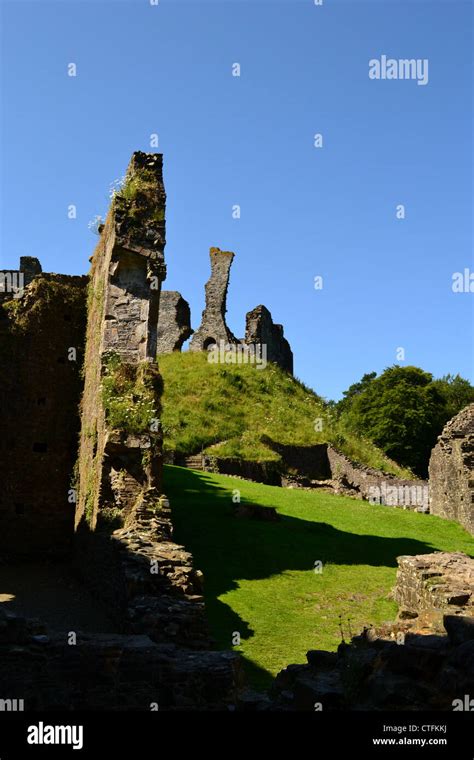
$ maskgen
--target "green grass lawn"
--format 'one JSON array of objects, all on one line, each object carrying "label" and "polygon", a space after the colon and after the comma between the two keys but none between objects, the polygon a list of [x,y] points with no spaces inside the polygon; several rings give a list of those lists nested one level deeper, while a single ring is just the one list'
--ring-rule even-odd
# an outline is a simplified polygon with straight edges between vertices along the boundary
[{"label": "green grass lawn", "polygon": [[[459,550],[474,556],[474,539],[457,524],[434,516],[419,514],[392,507],[377,506],[342,496],[267,486],[234,478],[167,466],[165,470],[165,490],[171,501],[176,540],[193,553],[195,567],[203,571],[205,579],[205,598],[212,633],[219,647],[231,649],[233,632],[240,633],[241,645],[233,648],[243,653],[250,679],[260,688],[265,687],[276,673],[290,663],[304,662],[306,650],[317,648],[335,650],[341,640],[341,624],[346,640],[367,625],[393,619],[397,611],[396,604],[387,597],[395,582],[397,555]],[[276,523],[234,518],[232,511],[233,489],[240,489],[241,500],[275,507],[283,518]],[[322,573],[314,573],[314,563],[323,562]]]}]

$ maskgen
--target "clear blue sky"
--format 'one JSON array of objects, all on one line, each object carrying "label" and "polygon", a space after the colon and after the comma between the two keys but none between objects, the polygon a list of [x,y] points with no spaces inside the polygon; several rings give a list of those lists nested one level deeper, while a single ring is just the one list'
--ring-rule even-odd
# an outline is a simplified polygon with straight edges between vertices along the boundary
[{"label": "clear blue sky", "polygon": [[[405,348],[405,364],[416,364],[438,376],[450,372],[473,378],[473,294],[451,292],[452,272],[472,270],[472,3],[453,0],[345,2],[326,0],[320,8],[313,1],[217,2],[162,0],[154,7],[146,0],[2,2],[1,267],[16,267],[20,255],[39,256],[45,271],[85,274],[96,239],[86,226],[95,214],[106,215],[109,183],[123,175],[133,150],[150,150],[149,134],[158,132],[167,192],[167,289],[178,289],[191,304],[193,327],[198,328],[209,269],[208,246],[236,251],[229,295],[228,324],[238,336],[243,336],[245,312],[263,302],[283,326],[295,354],[295,374],[328,398],[336,398],[363,374],[396,363],[396,347]],[[394,58],[429,59],[429,82],[369,80],[368,61],[384,54]],[[67,219],[68,204],[77,205],[77,220]],[[396,204],[405,204],[406,219],[396,219]],[[323,134],[323,149],[313,147],[313,134]],[[325,278],[322,291],[313,289],[316,275]],[[232,219],[232,205],[241,205],[241,219]],[[241,78],[231,76],[234,62],[241,63]],[[77,77],[66,76],[71,61],[77,65]]]}]

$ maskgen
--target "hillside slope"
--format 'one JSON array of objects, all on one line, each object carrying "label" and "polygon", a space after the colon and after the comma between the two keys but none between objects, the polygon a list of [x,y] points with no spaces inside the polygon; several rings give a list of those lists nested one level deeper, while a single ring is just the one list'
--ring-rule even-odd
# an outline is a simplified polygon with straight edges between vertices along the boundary
[{"label": "hillside slope", "polygon": [[371,442],[346,431],[331,418],[330,410],[316,393],[272,363],[264,369],[257,369],[253,366],[215,364],[209,363],[204,353],[177,353],[159,356],[159,366],[164,381],[163,412],[162,416],[165,450],[190,455],[204,450],[219,456],[261,461],[275,461],[280,457],[261,440],[266,436],[281,444],[307,446],[328,442],[356,462],[406,478],[414,477],[409,471],[400,467],[386,456]]}]

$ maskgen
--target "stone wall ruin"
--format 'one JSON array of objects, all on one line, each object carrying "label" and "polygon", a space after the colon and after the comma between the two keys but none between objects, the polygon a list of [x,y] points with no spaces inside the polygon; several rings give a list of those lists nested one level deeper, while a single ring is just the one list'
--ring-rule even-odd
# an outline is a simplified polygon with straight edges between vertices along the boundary
[{"label": "stone wall ruin", "polygon": [[21,297],[12,299],[11,295],[0,303],[0,399],[1,417],[0,454],[0,551],[9,555],[61,554],[70,550],[73,537],[74,505],[70,493],[73,468],[77,455],[77,440],[80,424],[78,409],[82,387],[81,371],[86,317],[86,294],[87,278],[43,273],[38,261],[38,274],[30,278]]},{"label": "stone wall ruin", "polygon": [[429,466],[430,500],[431,513],[444,518],[457,521],[469,531],[474,534],[474,404],[470,404],[462,410],[446,424],[431,454]]},{"label": "stone wall ruin", "polygon": [[205,286],[206,301],[200,326],[194,334],[189,347],[189,351],[206,351],[210,346],[222,343],[225,345],[236,344],[237,340],[226,324],[225,316],[227,309],[226,304],[231,264],[234,258],[234,253],[229,251],[222,251],[218,248],[210,247],[211,275]]},{"label": "stone wall ruin", "polygon": [[158,328],[158,354],[172,353],[174,351],[181,351],[183,344],[192,334],[190,308],[188,302],[176,291],[162,291],[160,301]]},{"label": "stone wall ruin", "polygon": [[285,337],[282,325],[273,323],[272,317],[270,312],[264,305],[260,305],[246,314],[246,324],[245,343],[248,345],[261,345],[266,346],[266,356],[267,360],[278,365],[290,374],[293,374],[293,354],[289,344]]},{"label": "stone wall ruin", "polygon": [[148,711],[153,701],[162,709],[223,709],[235,702],[239,679],[239,657],[233,653],[212,651],[202,595],[202,574],[193,567],[191,554],[174,541],[169,504],[163,492],[160,405],[162,385],[156,362],[160,292],[165,273],[165,200],[161,154],[133,153],[123,188],[114,197],[95,252],[89,278],[42,274],[40,267],[21,265],[28,283],[23,294],[9,292],[0,308],[0,346],[5,360],[0,366],[0,390],[2,405],[0,528],[1,561],[9,564],[11,555],[37,556],[39,567],[53,553],[58,573],[69,573],[84,590],[87,586],[112,627],[100,634],[97,620],[88,622],[96,627],[83,633],[71,619],[77,641],[70,647],[68,632],[48,623],[48,612],[41,621],[0,609],[1,694],[25,699],[25,709],[136,709]]},{"label": "stone wall ruin", "polygon": [[[211,274],[205,286],[205,308],[202,313],[201,324],[193,336],[189,346],[190,352],[205,351],[214,346],[225,351],[232,346],[238,346],[243,351],[253,352],[252,357],[275,363],[288,373],[293,374],[293,355],[289,344],[284,336],[283,325],[273,323],[270,311],[262,304],[246,314],[246,333],[244,339],[237,339],[226,324],[227,298],[231,266],[235,255],[232,251],[222,251],[214,246],[210,250]],[[191,334],[189,305],[177,291],[164,291],[160,307],[158,354],[169,353],[176,350],[180,351],[184,342]]]}]

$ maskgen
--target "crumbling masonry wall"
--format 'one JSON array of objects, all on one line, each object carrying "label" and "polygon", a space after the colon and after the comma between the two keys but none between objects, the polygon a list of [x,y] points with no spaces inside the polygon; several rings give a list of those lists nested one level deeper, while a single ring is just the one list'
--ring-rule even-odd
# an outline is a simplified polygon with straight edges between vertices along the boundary
[{"label": "crumbling masonry wall", "polygon": [[[154,690],[159,692],[160,707],[222,707],[235,698],[238,657],[229,653],[205,651],[210,645],[202,592],[202,574],[193,567],[192,556],[174,541],[169,505],[162,487],[162,442],[160,421],[161,380],[156,362],[158,317],[161,284],[164,279],[165,205],[161,155],[134,153],[121,191],[115,196],[92,260],[89,291],[86,358],[79,461],[79,497],[76,515],[76,567],[96,597],[100,598],[119,633],[128,637],[117,643],[118,649],[129,649],[135,663],[141,669],[140,652],[134,652],[136,637],[143,636],[150,666],[157,669],[152,690],[145,677],[137,706],[147,710]],[[123,676],[118,668],[117,680]]]},{"label": "crumbling masonry wall", "polygon": [[246,326],[245,343],[248,345],[257,345],[266,346],[267,360],[276,364],[289,373],[293,375],[293,354],[289,344],[284,335],[283,326],[279,324],[274,324],[270,312],[264,305],[260,305],[246,314]]},{"label": "crumbling masonry wall", "polygon": [[[231,266],[234,258],[234,252],[222,251],[218,248],[210,248],[211,275],[205,287],[206,303],[200,327],[194,334],[189,347],[189,351],[205,351],[214,345],[226,347],[231,345],[252,346],[258,350],[258,355],[276,364],[289,373],[293,374],[293,355],[289,344],[284,336],[283,325],[273,323],[271,314],[265,306],[260,305],[246,314],[246,334],[243,340],[237,339],[226,324],[226,304]],[[160,307],[159,353],[168,353],[174,350],[180,350],[184,341],[191,334],[188,303],[177,292],[168,292]]]},{"label": "crumbling masonry wall", "polygon": [[[85,385],[82,403],[82,422],[79,457],[79,499],[76,514],[76,529],[87,526],[94,532],[99,517],[116,518],[122,522],[131,517],[145,490],[161,487],[161,442],[159,426],[160,380],[156,363],[158,311],[161,285],[166,273],[164,262],[165,230],[165,194],[162,177],[162,155],[133,153],[122,191],[114,198],[92,261],[88,301],[88,319],[85,364]],[[142,414],[137,413],[137,403],[142,405]],[[104,397],[105,387],[110,395]]]},{"label": "crumbling masonry wall", "polygon": [[219,344],[222,340],[223,344],[236,344],[238,341],[227,326],[225,318],[226,310],[226,303],[231,265],[235,254],[229,251],[222,251],[218,248],[210,247],[211,275],[205,287],[206,303],[202,316],[201,325],[192,338],[189,349],[191,351],[198,351],[207,350],[212,344]]},{"label": "crumbling masonry wall", "polygon": [[79,427],[78,409],[82,387],[81,367],[83,359],[87,278],[52,274],[40,274],[30,278],[22,297],[4,301],[0,308],[0,350],[2,358],[0,365],[0,481],[2,485],[0,496],[0,550],[8,555],[61,554],[71,550],[74,521],[74,503],[70,493],[73,469],[76,458]]},{"label": "crumbling masonry wall", "polygon": [[470,404],[449,421],[443,430],[431,454],[429,466],[430,500],[430,506],[431,512],[444,518],[457,521],[469,531],[474,534],[474,404]]},{"label": "crumbling masonry wall", "polygon": [[158,354],[172,353],[174,351],[180,351],[184,343],[192,334],[190,308],[188,302],[176,291],[161,291],[158,326]]}]

